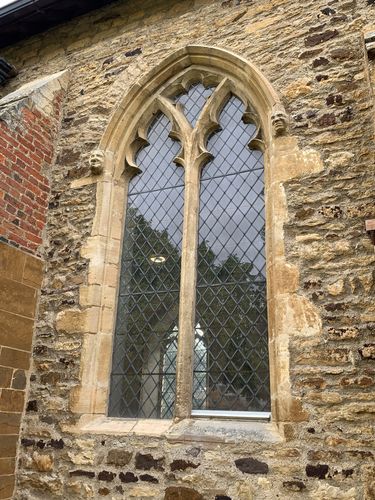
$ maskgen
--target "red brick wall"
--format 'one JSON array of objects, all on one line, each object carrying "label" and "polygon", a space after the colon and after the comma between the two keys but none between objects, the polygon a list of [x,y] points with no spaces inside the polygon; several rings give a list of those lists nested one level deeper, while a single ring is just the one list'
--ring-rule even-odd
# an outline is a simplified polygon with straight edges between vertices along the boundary
[{"label": "red brick wall", "polygon": [[54,149],[54,142],[59,121],[61,96],[56,96],[55,108],[55,116],[47,117],[34,107],[24,107],[17,118],[16,126],[0,120],[0,217],[2,221],[0,229],[0,237],[2,241],[26,250],[32,253],[37,253],[42,241],[42,235],[45,224],[49,190],[48,167],[52,164]]}]

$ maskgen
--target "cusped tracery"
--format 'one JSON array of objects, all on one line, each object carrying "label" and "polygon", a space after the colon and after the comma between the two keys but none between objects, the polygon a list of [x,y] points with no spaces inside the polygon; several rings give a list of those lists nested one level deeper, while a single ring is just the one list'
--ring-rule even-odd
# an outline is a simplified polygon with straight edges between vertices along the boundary
[{"label": "cusped tracery", "polygon": [[210,160],[211,156],[206,146],[209,137],[220,128],[219,117],[222,110],[230,98],[235,94],[243,102],[244,108],[242,118],[243,122],[255,125],[253,134],[249,141],[249,148],[263,150],[264,146],[259,118],[251,103],[242,94],[238,95],[234,83],[228,78],[215,78],[211,75],[205,76],[200,73],[198,81],[190,81],[183,78],[175,82],[154,97],[148,109],[142,117],[133,138],[127,148],[125,169],[133,175],[137,173],[139,167],[135,159],[138,150],[147,144],[147,129],[157,113],[162,113],[168,118],[171,124],[170,136],[180,142],[181,148],[174,162],[183,166],[193,158],[196,165],[201,167]]}]

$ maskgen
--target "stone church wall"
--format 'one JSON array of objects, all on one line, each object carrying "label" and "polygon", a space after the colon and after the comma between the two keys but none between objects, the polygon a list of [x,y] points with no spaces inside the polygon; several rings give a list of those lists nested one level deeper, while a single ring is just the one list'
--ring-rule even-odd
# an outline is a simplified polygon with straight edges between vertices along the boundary
[{"label": "stone church wall", "polygon": [[[44,246],[20,243],[22,250],[40,253],[45,265],[34,344],[27,405],[20,444],[15,497],[20,500],[70,498],[124,498],[250,500],[309,498],[316,499],[375,499],[374,438],[373,434],[374,406],[374,248],[364,229],[364,220],[375,218],[373,186],[374,172],[374,103],[363,33],[373,30],[374,2],[365,0],[264,0],[121,1],[6,49],[3,54],[20,72],[6,87],[7,96],[25,83],[69,69],[69,82],[54,159],[48,171],[50,188],[46,230],[42,237]],[[119,100],[129,91],[131,85],[173,51],[190,44],[208,45],[230,50],[254,63],[271,82],[290,116],[290,132],[304,152],[319,155],[324,169],[298,176],[286,175],[280,180],[286,195],[287,221],[284,225],[285,260],[299,270],[297,289],[301,302],[312,303],[319,319],[314,321],[313,335],[289,332],[290,383],[296,406],[288,418],[275,424],[230,424],[208,423],[176,433],[146,422],[126,432],[122,430],[80,431],[77,425],[80,415],[72,411],[71,395],[79,384],[82,352],[82,334],[79,319],[70,315],[70,325],[55,323],[67,309],[85,310],[79,290],[88,283],[88,259],[81,250],[91,233],[96,206],[96,185],[88,161],[91,151],[97,148]],[[10,486],[1,487],[0,498],[9,498]],[[14,410],[2,405],[0,411],[21,413],[22,403]],[[8,458],[14,457],[15,440],[14,436]],[[11,477],[13,461],[5,473]],[[17,437],[18,427],[10,433]]]}]

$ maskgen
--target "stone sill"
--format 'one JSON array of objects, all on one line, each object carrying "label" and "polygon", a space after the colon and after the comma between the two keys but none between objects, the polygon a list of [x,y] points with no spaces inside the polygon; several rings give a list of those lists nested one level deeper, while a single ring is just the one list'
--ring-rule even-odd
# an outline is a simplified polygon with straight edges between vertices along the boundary
[{"label": "stone sill", "polygon": [[163,438],[171,442],[182,442],[235,443],[251,442],[266,443],[278,443],[284,440],[275,423],[239,420],[195,418],[187,419],[177,423],[172,420],[156,420],[152,419],[146,420],[112,418],[102,415],[82,415],[76,426],[63,429],[69,432],[84,434],[91,434],[124,435],[129,436],[133,435]]}]

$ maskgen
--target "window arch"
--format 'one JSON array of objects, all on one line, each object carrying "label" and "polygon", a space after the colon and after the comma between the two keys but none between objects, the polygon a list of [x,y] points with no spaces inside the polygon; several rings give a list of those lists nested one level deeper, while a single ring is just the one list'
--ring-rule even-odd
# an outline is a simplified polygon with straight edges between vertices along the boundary
[{"label": "window arch", "polygon": [[[134,149],[133,176],[129,178],[128,201],[124,235],[109,406],[109,416],[145,418],[166,418],[179,413],[179,401],[191,399],[192,415],[227,415],[269,416],[269,391],[265,271],[265,239],[263,155],[259,150],[260,124],[250,102],[244,102],[233,93],[234,84],[227,78],[212,74],[196,74],[169,87],[156,97],[150,125],[139,150]],[[176,390],[176,401],[173,409],[173,394]]]},{"label": "window arch", "polygon": [[[273,419],[278,422],[288,420],[296,408],[290,389],[288,340],[289,331],[296,331],[299,322],[311,316],[302,316],[299,312],[304,305],[297,294],[297,273],[292,266],[285,262],[282,226],[287,217],[282,183],[284,179],[299,175],[300,171],[322,167],[310,156],[303,156],[294,139],[287,136],[287,117],[278,97],[267,80],[253,64],[227,50],[203,46],[188,46],[174,52],[132,86],[118,105],[102,138],[98,149],[94,151],[90,160],[93,176],[85,180],[72,182],[78,187],[86,183],[97,183],[95,218],[91,234],[82,251],[89,261],[88,284],[81,287],[80,298],[82,309],[80,319],[83,342],[80,383],[71,394],[71,411],[82,415],[80,427],[86,428],[84,423],[96,416],[101,420],[108,414],[109,386],[115,324],[120,260],[125,213],[124,202],[127,198],[130,178],[139,172],[135,155],[147,142],[147,131],[155,115],[160,112],[166,116],[171,125],[170,137],[183,143],[182,137],[189,129],[185,120],[174,111],[173,97],[184,94],[194,82],[202,82],[206,88],[215,87],[216,96],[210,110],[196,126],[200,133],[194,133],[194,155],[189,157],[203,165],[211,159],[206,147],[207,139],[217,128],[221,107],[230,93],[237,96],[245,106],[244,121],[256,123],[257,131],[250,144],[251,149],[264,149],[265,177],[269,201],[266,216],[267,277],[269,285],[268,304],[271,404]],[[192,400],[185,395],[192,392],[191,372],[182,370],[177,379],[175,421],[192,415]],[[191,356],[194,339],[193,336],[181,347],[178,356],[184,360]],[[184,308],[179,314],[185,318],[186,328],[193,332],[196,325]],[[67,311],[58,318],[57,327],[65,325],[71,314],[76,318],[77,311]],[[195,269],[196,262],[193,258],[188,265],[183,265],[186,282]],[[198,247],[198,217],[196,239],[188,239],[188,256]],[[182,166],[187,157],[187,150],[184,146],[174,161]],[[195,282],[191,292],[189,296],[195,295]],[[185,192],[185,201],[191,195]],[[191,209],[186,216],[191,217]]]}]

